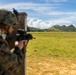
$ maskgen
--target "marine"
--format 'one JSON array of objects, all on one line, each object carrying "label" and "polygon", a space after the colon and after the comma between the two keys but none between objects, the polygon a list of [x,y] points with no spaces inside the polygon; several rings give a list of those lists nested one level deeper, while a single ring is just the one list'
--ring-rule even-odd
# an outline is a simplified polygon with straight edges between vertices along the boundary
[{"label": "marine", "polygon": [[[17,20],[18,16],[18,14],[16,19],[15,14],[11,13],[10,11],[4,10],[0,10],[0,75],[22,75],[24,74],[20,72],[23,72],[23,67],[22,69],[23,65],[21,64],[24,64],[24,57],[25,53],[23,53],[24,51],[24,49],[27,45],[27,40],[25,40],[17,41],[16,39],[12,37],[7,37],[10,36],[15,35],[17,31],[16,30],[21,26],[18,26],[22,24],[19,24],[18,18]],[[23,23],[25,22],[21,22],[20,20],[20,23],[24,24]],[[25,44],[26,45],[23,44],[24,42]]]}]

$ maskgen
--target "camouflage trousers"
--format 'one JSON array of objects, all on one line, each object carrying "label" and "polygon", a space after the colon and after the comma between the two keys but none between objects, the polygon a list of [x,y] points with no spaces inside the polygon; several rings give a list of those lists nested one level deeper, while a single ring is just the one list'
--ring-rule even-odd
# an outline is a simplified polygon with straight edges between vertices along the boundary
[{"label": "camouflage trousers", "polygon": [[19,66],[18,63],[17,56],[14,54],[10,55],[2,56],[0,52],[0,75],[14,75],[14,73],[18,72],[20,68],[20,64]]}]

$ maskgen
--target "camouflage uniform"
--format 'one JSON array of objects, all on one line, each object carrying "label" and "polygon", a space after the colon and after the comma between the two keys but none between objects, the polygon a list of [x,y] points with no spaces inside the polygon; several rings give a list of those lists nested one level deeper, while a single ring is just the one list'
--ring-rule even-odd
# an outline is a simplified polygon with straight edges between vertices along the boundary
[{"label": "camouflage uniform", "polygon": [[[0,36],[0,75],[15,75],[13,74],[14,72],[14,71],[18,69],[17,65],[18,63],[17,59],[17,55],[15,53],[11,53],[10,51],[11,47],[14,47],[12,46],[11,45],[12,39],[9,44],[9,42],[8,42]],[[4,23],[8,25],[13,24],[17,21],[17,20],[15,16],[12,12],[5,10],[0,10],[0,27],[1,29],[1,24]],[[4,27],[4,26],[3,25],[3,27]],[[4,28],[4,30],[5,30],[5,29]],[[14,43],[14,42],[13,41],[13,43]]]},{"label": "camouflage uniform", "polygon": [[[19,59],[20,64],[18,64],[18,57],[16,53],[10,53],[10,50],[11,49],[15,46],[13,46],[14,44],[14,43],[12,39],[11,40],[10,39],[8,43],[6,40],[1,39],[0,42],[0,75],[24,75],[24,57],[25,51],[24,53],[22,52],[21,51],[22,58],[20,59],[19,57],[20,61]],[[0,10],[0,23],[4,23],[4,24],[9,25],[17,24],[15,26],[15,34],[19,28],[23,28],[24,30],[25,23],[25,19],[27,15],[25,13],[25,17],[23,14],[19,14],[18,18],[19,16],[19,22],[17,19],[15,14],[9,11],[5,10]],[[1,41],[3,40],[5,42],[2,43]],[[6,29],[5,25],[3,27],[2,25],[3,29],[5,27]],[[1,28],[1,24],[0,24],[0,28]],[[9,50],[9,46],[10,48]]]},{"label": "camouflage uniform", "polygon": [[[16,53],[11,53],[8,45],[7,41],[2,38],[0,40],[0,75],[15,75],[12,73],[15,73],[19,71],[21,62],[23,61],[20,59],[21,61],[18,61],[18,57]],[[22,52],[21,56],[23,54]],[[20,64],[18,63],[20,62]]]},{"label": "camouflage uniform", "polygon": [[10,24],[16,23],[17,19],[16,20],[15,14],[12,13],[12,12],[5,10],[0,10],[0,21],[2,21],[4,23],[9,25]]}]

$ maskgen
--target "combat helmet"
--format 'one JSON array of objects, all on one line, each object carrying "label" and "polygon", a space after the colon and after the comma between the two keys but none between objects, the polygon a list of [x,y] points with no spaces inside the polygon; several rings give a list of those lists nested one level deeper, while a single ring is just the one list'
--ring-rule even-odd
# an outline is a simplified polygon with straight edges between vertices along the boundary
[{"label": "combat helmet", "polygon": [[14,24],[17,20],[17,19],[14,13],[10,11],[3,9],[1,9],[0,12],[0,23],[4,23],[8,25],[10,24]]}]

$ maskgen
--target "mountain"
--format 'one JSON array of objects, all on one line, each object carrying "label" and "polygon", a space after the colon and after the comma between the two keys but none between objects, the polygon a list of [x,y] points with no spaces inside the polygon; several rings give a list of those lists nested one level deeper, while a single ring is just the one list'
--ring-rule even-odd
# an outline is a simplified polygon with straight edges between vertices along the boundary
[{"label": "mountain", "polygon": [[38,32],[49,31],[55,31],[60,32],[58,31],[70,32],[75,32],[76,30],[76,26],[75,28],[72,24],[68,26],[64,25],[60,26],[61,25],[54,25],[50,27],[47,29],[41,29],[33,27],[28,27],[27,30],[30,31],[35,31],[33,32],[38,31]]},{"label": "mountain", "polygon": [[61,26],[57,25],[53,25],[52,27],[48,28],[48,30],[55,31],[62,31],[61,28]]},{"label": "mountain", "polygon": [[63,26],[56,25],[51,26],[53,27],[48,28],[48,31],[66,31],[71,32],[76,31],[76,29],[72,24],[68,26],[62,25]]}]

